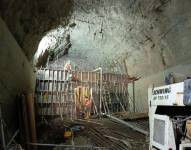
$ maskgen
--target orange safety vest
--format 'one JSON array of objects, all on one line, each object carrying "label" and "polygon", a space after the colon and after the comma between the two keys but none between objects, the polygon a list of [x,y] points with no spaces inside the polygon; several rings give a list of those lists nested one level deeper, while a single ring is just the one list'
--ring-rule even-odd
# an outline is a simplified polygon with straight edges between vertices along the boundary
[{"label": "orange safety vest", "polygon": [[91,107],[91,100],[87,99],[86,101],[85,99],[85,106],[87,107]]}]

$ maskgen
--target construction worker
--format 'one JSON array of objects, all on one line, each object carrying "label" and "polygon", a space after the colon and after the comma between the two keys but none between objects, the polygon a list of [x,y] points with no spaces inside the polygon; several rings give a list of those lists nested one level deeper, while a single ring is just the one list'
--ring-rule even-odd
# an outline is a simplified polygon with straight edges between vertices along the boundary
[{"label": "construction worker", "polygon": [[91,107],[92,103],[90,99],[86,96],[85,97],[84,105],[85,113],[85,117],[84,115],[85,119],[89,119],[90,117],[91,111]]},{"label": "construction worker", "polygon": [[72,68],[70,60],[65,64],[64,68],[65,74],[65,80],[68,81],[72,78]]},{"label": "construction worker", "polygon": [[168,74],[165,78],[165,84],[168,85],[175,83],[175,81],[174,74],[172,72]]}]

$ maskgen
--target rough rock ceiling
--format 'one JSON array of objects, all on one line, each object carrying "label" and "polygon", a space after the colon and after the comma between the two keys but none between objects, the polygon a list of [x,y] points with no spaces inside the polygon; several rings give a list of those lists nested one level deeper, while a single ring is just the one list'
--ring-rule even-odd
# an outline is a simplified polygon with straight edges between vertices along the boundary
[{"label": "rough rock ceiling", "polygon": [[49,0],[0,0],[0,14],[3,19],[6,23],[19,44],[22,47],[25,54],[28,58],[30,60],[32,59],[34,54],[38,47],[39,42],[45,33],[46,32],[60,25],[64,26],[68,24],[72,10],[72,6],[73,4],[71,0],[55,0],[57,1]]},{"label": "rough rock ceiling", "polygon": [[[144,76],[154,73],[182,62],[191,55],[190,46],[191,39],[190,35],[191,20],[189,19],[191,15],[191,8],[190,10],[191,0],[186,0],[182,1],[178,0],[75,0],[71,1],[67,0],[51,1],[29,1],[25,4],[21,3],[17,3],[12,0],[12,5],[10,2],[8,6],[9,9],[3,12],[2,15],[4,19],[29,58],[31,58],[39,43],[41,37],[51,30],[48,34],[56,35],[53,29],[59,25],[60,30],[64,31],[68,29],[68,23],[75,23],[76,25],[67,32],[70,36],[71,47],[68,54],[59,59],[59,64],[62,64],[65,60],[69,58],[77,65],[82,68],[91,69],[98,66],[102,66],[107,71],[127,72],[127,67],[130,74],[137,74]],[[20,25],[12,26],[14,17],[23,20]],[[20,10],[19,6],[23,6],[28,14],[28,15],[23,14],[21,10],[16,16],[13,12]],[[64,35],[63,37],[63,43],[58,40],[56,46],[63,45],[63,50],[65,45]],[[25,26],[30,31],[22,33]],[[58,47],[62,50],[62,46]]]}]

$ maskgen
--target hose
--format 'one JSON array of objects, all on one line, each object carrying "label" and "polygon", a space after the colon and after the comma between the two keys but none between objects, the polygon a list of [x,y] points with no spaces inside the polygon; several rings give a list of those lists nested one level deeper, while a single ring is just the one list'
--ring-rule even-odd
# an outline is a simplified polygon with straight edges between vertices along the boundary
[{"label": "hose", "polygon": [[176,123],[179,123],[184,122],[190,119],[191,119],[191,116],[187,117],[185,119],[179,120],[174,120],[174,119],[172,120]]}]

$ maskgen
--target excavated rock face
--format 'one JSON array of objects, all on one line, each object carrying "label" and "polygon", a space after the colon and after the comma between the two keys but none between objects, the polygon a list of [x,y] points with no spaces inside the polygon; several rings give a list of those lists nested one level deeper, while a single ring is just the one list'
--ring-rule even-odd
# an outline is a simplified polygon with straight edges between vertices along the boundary
[{"label": "excavated rock face", "polygon": [[[186,0],[182,1],[178,0],[71,0],[63,0],[53,1],[49,0],[44,1],[34,0],[24,2],[22,1],[17,2],[13,0],[8,2],[4,1],[2,11],[2,15],[7,24],[19,43],[23,48],[28,58],[31,58],[36,50],[42,36],[54,36],[56,41],[53,47],[52,46],[47,50],[54,51],[54,50],[64,55],[58,61],[61,65],[67,59],[71,59],[74,64],[85,69],[90,69],[101,66],[107,71],[114,71],[132,74],[138,74],[142,76],[146,76],[175,65],[182,62],[191,56],[190,46],[191,38],[191,19],[189,19],[191,15],[191,0]],[[56,36],[58,33],[51,29],[55,29],[59,26],[60,33],[64,33],[63,40]],[[66,38],[69,33],[69,40],[71,45],[66,49]],[[61,49],[68,52],[60,52]],[[76,24],[73,26],[69,25]]]},{"label": "excavated rock face", "polygon": [[73,4],[71,0],[55,0],[57,1],[49,0],[1,0],[0,3],[0,14],[21,47],[22,47],[25,54],[28,58],[30,61],[38,47],[39,42],[44,34],[48,31],[52,29],[57,27],[59,25],[63,26],[67,25],[70,18],[70,15],[72,11],[72,6]]}]

